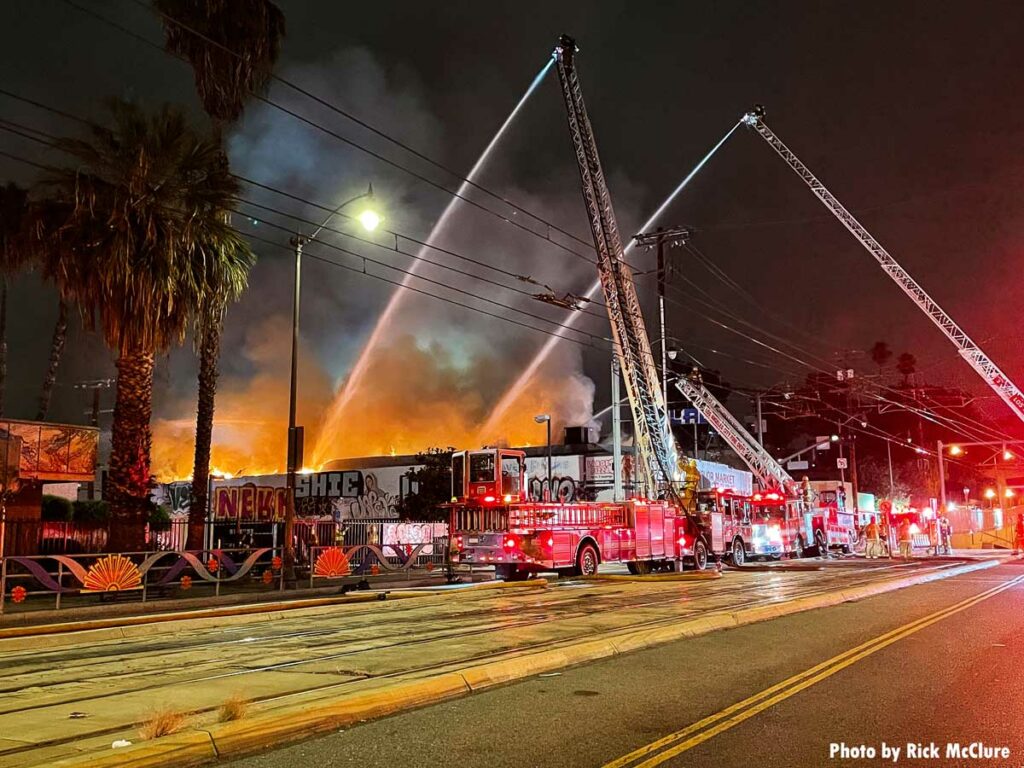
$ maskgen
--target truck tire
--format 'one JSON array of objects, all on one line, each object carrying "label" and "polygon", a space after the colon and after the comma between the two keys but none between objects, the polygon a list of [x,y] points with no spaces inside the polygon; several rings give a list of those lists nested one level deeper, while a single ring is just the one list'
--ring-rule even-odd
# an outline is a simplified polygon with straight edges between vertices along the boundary
[{"label": "truck tire", "polygon": [[596,548],[591,544],[588,543],[581,546],[577,554],[576,569],[579,576],[591,576],[597,573],[599,561],[599,556]]},{"label": "truck tire", "polygon": [[798,535],[795,544],[793,552],[793,557],[796,559],[800,559],[804,557],[805,553],[805,543],[802,535]]},{"label": "truck tire", "polygon": [[503,580],[507,582],[523,581],[529,578],[529,572],[518,569],[516,566],[508,565],[495,565],[495,578]]},{"label": "truck tire", "polygon": [[693,560],[695,570],[702,571],[706,569],[708,560],[708,553],[706,545],[702,539],[697,539],[694,545],[694,551]]},{"label": "truck tire", "polygon": [[731,561],[734,566],[743,566],[746,561],[746,557],[744,545],[742,540],[739,536],[733,540],[731,552]]},{"label": "truck tire", "polygon": [[821,530],[815,531],[815,544],[820,558],[827,558],[829,555],[829,551],[826,538],[824,534]]}]

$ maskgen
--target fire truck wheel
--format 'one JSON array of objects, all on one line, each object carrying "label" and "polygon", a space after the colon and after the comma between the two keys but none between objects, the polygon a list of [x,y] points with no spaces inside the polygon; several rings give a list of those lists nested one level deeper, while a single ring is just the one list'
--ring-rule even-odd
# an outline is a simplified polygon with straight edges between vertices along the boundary
[{"label": "fire truck wheel", "polygon": [[579,550],[577,556],[577,571],[579,575],[586,576],[591,576],[597,573],[599,558],[596,548],[590,544],[585,544]]},{"label": "fire truck wheel", "polygon": [[503,580],[508,582],[525,580],[529,578],[529,573],[518,569],[514,566],[500,566],[495,566],[495,578]]},{"label": "fire truck wheel", "polygon": [[793,554],[794,558],[799,559],[804,557],[805,551],[805,543],[801,534],[797,539],[795,543],[795,548]]},{"label": "fire truck wheel", "polygon": [[742,541],[739,537],[736,537],[732,543],[731,556],[732,564],[736,566],[742,566],[746,561],[744,545]]},{"label": "fire truck wheel", "polygon": [[708,554],[706,545],[702,539],[698,539],[694,545],[694,552],[693,559],[695,570],[702,571],[706,569],[708,560]]},{"label": "fire truck wheel", "polygon": [[828,557],[829,553],[828,546],[823,532],[819,530],[815,532],[815,544],[818,552],[818,556],[824,558]]}]

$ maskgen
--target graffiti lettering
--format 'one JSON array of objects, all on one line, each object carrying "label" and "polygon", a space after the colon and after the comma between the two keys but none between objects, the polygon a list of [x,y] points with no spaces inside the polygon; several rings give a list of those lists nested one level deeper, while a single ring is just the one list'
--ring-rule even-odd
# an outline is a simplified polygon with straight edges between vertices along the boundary
[{"label": "graffiti lettering", "polygon": [[[578,487],[576,481],[570,477],[562,477],[554,476],[552,480],[550,498],[555,501],[566,502],[573,502],[578,500]],[[544,478],[533,477],[528,480],[529,496],[532,501],[543,501],[545,496],[545,487],[546,483]]]},{"label": "graffiti lettering", "polygon": [[398,515],[397,507],[399,499],[396,495],[389,493],[381,488],[375,474],[371,473],[355,473],[360,475],[362,481],[359,494],[354,498],[348,498],[344,497],[334,502],[335,517],[339,520],[372,519],[396,519]]},{"label": "graffiti lettering", "polygon": [[364,474],[357,470],[337,472],[326,472],[303,475],[299,475],[296,479],[296,499],[311,497],[326,498],[356,498],[364,494]]},{"label": "graffiti lettering", "polygon": [[241,486],[222,487],[214,489],[214,520],[277,522],[284,520],[286,507],[286,489],[248,484]]}]

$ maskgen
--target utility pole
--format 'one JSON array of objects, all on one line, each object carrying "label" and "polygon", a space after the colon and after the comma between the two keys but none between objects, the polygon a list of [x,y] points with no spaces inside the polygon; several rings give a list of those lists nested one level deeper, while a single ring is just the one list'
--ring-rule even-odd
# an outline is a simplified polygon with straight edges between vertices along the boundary
[{"label": "utility pole", "polygon": [[758,391],[755,395],[756,409],[757,429],[758,443],[763,447],[764,443],[763,438],[762,400],[762,394]]},{"label": "utility pole", "polygon": [[692,233],[692,229],[685,227],[674,227],[670,229],[659,227],[652,233],[641,233],[634,236],[635,243],[640,246],[655,247],[657,258],[657,288],[659,308],[660,336],[660,347],[662,382],[662,391],[666,410],[668,406],[669,392],[668,388],[667,345],[667,335],[665,317],[665,299],[666,277],[665,247],[685,244]]},{"label": "utility pole", "polygon": [[612,469],[613,473],[613,501],[622,501],[624,497],[621,472],[622,464],[621,422],[620,399],[620,376],[618,358],[613,353],[611,367],[612,432],[613,446]]},{"label": "utility pole", "polygon": [[944,515],[947,511],[947,504],[944,461],[944,445],[942,440],[937,440],[937,463],[939,482],[940,509]]},{"label": "utility pole", "polygon": [[306,240],[303,236],[297,235],[290,241],[295,250],[292,332],[290,374],[288,434],[286,468],[286,501],[283,549],[283,559],[284,580],[290,586],[295,584],[295,567],[294,532],[295,510],[296,474],[302,461],[302,433],[296,424],[297,398],[297,359],[299,339],[299,323],[300,315],[302,250]]}]

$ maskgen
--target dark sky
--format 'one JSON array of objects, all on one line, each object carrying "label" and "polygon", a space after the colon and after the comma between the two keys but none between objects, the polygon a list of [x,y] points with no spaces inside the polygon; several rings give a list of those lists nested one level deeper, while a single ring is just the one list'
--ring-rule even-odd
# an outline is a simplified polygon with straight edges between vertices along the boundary
[{"label": "dark sky", "polygon": [[[1024,253],[1024,77],[1019,54],[1024,7],[1010,2],[710,3],[600,2],[281,2],[289,30],[278,72],[334,99],[455,168],[468,169],[564,31],[578,38],[581,79],[624,233],[628,235],[754,102],[767,105],[769,124],[1009,374],[1024,379],[1016,316],[1024,298],[1020,274]],[[978,387],[953,349],[759,138],[741,129],[702,172],[662,222],[696,226],[698,247],[758,300],[756,304],[717,281],[682,251],[674,256],[681,271],[742,316],[828,359],[837,350],[868,348],[878,338],[915,353],[930,378]],[[10,0],[0,11],[0,67],[4,87],[82,115],[101,116],[99,100],[109,95],[196,105],[188,68],[55,0]],[[423,236],[445,202],[435,192],[319,135],[304,145],[266,143],[283,118],[251,108],[232,143],[232,162],[283,187],[322,199],[380,177],[394,227]],[[484,183],[507,195],[537,203],[557,223],[588,238],[560,97],[553,76],[528,106]],[[342,375],[390,289],[335,270],[313,272],[308,340],[331,380]],[[691,307],[670,306],[670,332],[691,344],[690,351],[740,384],[769,384],[803,368],[706,323],[677,279],[675,299]],[[54,302],[33,277],[20,280],[12,300],[9,414],[30,416],[47,349]],[[229,322],[229,335],[243,348],[257,316],[285,318],[288,305],[286,256],[268,251],[253,277],[254,295]],[[53,415],[77,422],[86,402],[66,384],[110,372],[109,356],[95,340],[75,331]],[[81,1],[152,40],[161,40],[159,23],[131,0]],[[193,387],[189,355],[179,352],[162,368],[159,397],[170,403]],[[531,264],[543,259],[563,290],[581,290],[592,278],[586,270],[549,266],[570,257],[550,248],[540,257],[531,238]],[[57,132],[72,130],[68,124],[0,96],[0,116]],[[587,354],[583,370],[597,382],[599,407],[604,400],[606,356]],[[545,340],[517,330],[504,339],[519,358]],[[345,136],[372,141],[335,114],[310,112]],[[478,216],[470,242],[480,252],[497,222]],[[42,151],[20,139],[1,136],[3,149],[37,159]],[[33,171],[0,157],[0,176],[30,182]],[[233,358],[229,344],[224,369],[243,377],[255,362]],[[271,92],[288,104],[303,104],[293,93]],[[398,150],[374,143],[390,156],[408,161]],[[779,370],[750,366],[742,357]]]}]

